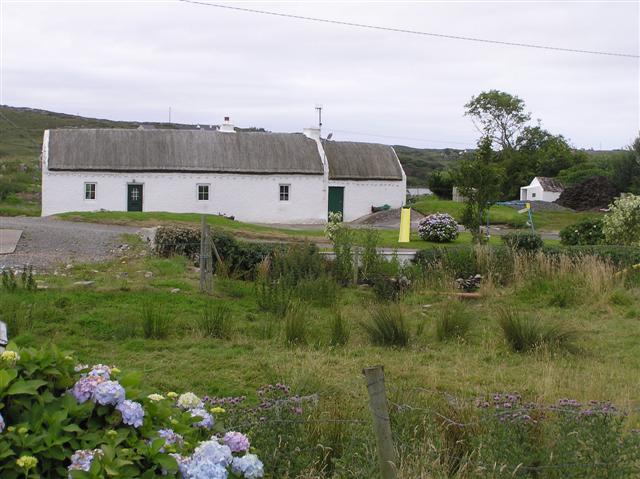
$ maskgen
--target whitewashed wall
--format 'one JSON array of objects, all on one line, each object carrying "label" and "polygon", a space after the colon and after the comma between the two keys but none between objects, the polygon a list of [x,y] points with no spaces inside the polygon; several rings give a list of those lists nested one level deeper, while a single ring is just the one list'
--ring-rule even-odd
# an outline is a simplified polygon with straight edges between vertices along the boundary
[{"label": "whitewashed wall", "polygon": [[[167,173],[122,173],[60,172],[44,170],[42,186],[42,216],[73,211],[96,211],[102,209],[112,211],[127,211],[127,184],[135,183],[143,185],[143,211],[167,211],[179,213],[197,213],[233,215],[240,221],[263,223],[321,223],[326,220],[327,208],[322,175],[293,175],[289,176],[217,174]],[[84,200],[84,182],[93,182],[97,183],[95,200]],[[210,184],[209,201],[197,200],[197,184]],[[279,201],[279,184],[290,184],[290,201]]]},{"label": "whitewashed wall", "polygon": [[343,217],[344,221],[352,221],[363,216],[370,214],[372,206],[381,206],[388,203],[392,208],[399,208],[404,205],[406,197],[406,182],[402,181],[365,181],[343,180],[329,180],[329,186],[340,186],[344,187],[344,211]]}]

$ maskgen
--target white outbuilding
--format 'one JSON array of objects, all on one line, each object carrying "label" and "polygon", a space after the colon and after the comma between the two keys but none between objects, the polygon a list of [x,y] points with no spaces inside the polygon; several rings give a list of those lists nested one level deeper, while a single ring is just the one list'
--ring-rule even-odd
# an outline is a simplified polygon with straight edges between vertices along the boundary
[{"label": "white outbuilding", "polygon": [[520,189],[520,201],[536,201],[553,202],[558,199],[564,188],[562,184],[556,179],[548,177],[535,177],[528,186],[522,187]]},{"label": "white outbuilding", "polygon": [[372,206],[388,205],[397,209],[405,204],[406,177],[394,149],[388,145],[323,140],[317,128],[306,128],[303,133],[238,132],[227,122],[218,130],[132,129],[58,129],[45,131],[42,156],[42,216],[75,211],[130,211],[223,214],[245,222],[304,224],[325,223],[330,211],[341,212],[346,222],[371,213]]}]

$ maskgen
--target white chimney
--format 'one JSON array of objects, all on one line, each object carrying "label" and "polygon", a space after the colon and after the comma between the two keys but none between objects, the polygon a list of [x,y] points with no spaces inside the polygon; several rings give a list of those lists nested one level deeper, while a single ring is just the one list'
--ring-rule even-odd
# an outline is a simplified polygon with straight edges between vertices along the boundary
[{"label": "white chimney", "polygon": [[235,128],[230,122],[230,118],[228,117],[224,117],[224,123],[220,125],[219,130],[221,132],[231,133],[235,133]]},{"label": "white chimney", "polygon": [[316,127],[309,127],[303,129],[303,134],[309,138],[315,140],[320,140],[320,128]]}]

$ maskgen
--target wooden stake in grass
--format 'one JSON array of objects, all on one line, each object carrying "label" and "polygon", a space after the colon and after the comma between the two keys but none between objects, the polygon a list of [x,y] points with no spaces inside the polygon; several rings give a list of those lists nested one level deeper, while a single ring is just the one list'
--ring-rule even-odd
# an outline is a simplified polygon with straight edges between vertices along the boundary
[{"label": "wooden stake in grass", "polygon": [[210,294],[213,292],[213,278],[212,257],[210,231],[209,225],[207,224],[205,215],[201,215],[201,232],[200,255],[199,261],[200,267],[200,291]]},{"label": "wooden stake in grass", "polygon": [[378,455],[382,479],[396,479],[396,461],[389,418],[384,380],[384,373],[383,366],[375,366],[362,369],[365,377],[370,401],[370,407],[373,418],[377,444]]}]

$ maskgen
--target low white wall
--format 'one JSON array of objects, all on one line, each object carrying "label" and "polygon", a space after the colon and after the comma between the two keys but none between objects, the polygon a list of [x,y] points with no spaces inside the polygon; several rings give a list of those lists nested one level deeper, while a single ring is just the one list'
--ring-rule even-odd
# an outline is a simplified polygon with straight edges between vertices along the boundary
[{"label": "low white wall", "polygon": [[344,187],[344,208],[343,221],[352,221],[366,215],[371,214],[371,206],[381,206],[388,203],[392,208],[400,208],[405,204],[406,196],[406,181],[366,181],[344,180],[329,180],[329,187],[334,186],[340,186]]},{"label": "low white wall", "polygon": [[[253,175],[174,173],[124,173],[49,171],[44,168],[42,180],[42,216],[73,211],[95,211],[100,210],[127,211],[127,184],[135,183],[143,184],[143,211],[165,211],[181,213],[197,213],[233,215],[240,221],[263,223],[324,223],[327,216],[326,194],[322,175]],[[95,200],[84,200],[84,182],[93,182],[97,183]],[[197,200],[197,184],[210,184],[209,201]],[[279,201],[279,184],[290,184],[290,201]]]}]

